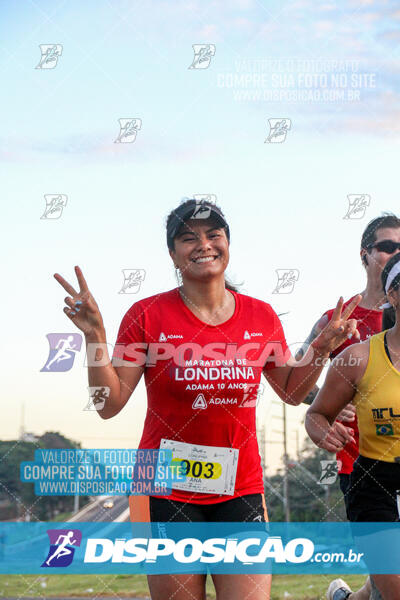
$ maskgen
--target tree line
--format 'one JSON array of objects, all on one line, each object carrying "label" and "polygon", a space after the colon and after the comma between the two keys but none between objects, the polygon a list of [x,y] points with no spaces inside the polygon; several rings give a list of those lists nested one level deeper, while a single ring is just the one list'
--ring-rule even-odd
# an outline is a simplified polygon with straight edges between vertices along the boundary
[{"label": "tree line", "polygon": [[[0,441],[0,520],[14,520],[18,519],[36,521],[44,521],[51,520],[61,513],[73,512],[74,496],[36,496],[33,483],[20,482],[20,464],[25,461],[33,461],[35,449],[72,449],[81,447],[80,443],[71,440],[57,432],[46,432],[34,442],[29,442],[20,440]],[[89,501],[89,497],[80,497],[80,505],[82,506]]]}]

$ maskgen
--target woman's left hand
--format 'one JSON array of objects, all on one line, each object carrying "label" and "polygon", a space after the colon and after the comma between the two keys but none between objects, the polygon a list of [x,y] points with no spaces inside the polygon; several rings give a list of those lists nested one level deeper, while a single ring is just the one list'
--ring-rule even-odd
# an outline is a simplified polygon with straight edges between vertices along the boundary
[{"label": "woman's left hand", "polygon": [[360,335],[357,329],[357,320],[348,318],[362,299],[362,295],[356,295],[343,311],[343,306],[344,302],[343,297],[340,298],[329,322],[314,340],[311,345],[316,350],[321,354],[328,356],[330,353],[343,344],[346,340],[354,337],[358,342],[360,339]]}]

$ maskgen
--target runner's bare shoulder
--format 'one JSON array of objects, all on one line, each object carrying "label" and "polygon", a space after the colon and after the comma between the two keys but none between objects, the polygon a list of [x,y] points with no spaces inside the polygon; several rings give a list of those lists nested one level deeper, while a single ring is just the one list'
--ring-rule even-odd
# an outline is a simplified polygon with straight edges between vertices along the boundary
[{"label": "runner's bare shoulder", "polygon": [[352,383],[357,384],[363,376],[367,367],[369,356],[369,352],[370,342],[368,338],[367,340],[350,345],[334,358],[332,362],[332,368],[340,370],[341,375],[348,378]]}]

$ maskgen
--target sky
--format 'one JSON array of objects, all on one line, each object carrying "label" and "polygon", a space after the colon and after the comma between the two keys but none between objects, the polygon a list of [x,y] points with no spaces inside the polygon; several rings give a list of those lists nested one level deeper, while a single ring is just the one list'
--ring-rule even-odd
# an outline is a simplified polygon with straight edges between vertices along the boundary
[{"label": "sky", "polygon": [[[231,257],[227,275],[246,293],[270,303],[280,313],[287,340],[292,345],[303,340],[319,316],[342,296],[349,297],[364,288],[364,276],[359,257],[360,236],[368,221],[384,211],[398,211],[400,11],[393,0],[337,2],[234,0],[227,5],[221,1],[134,2],[102,1],[20,2],[1,2],[0,69],[3,88],[0,135],[1,187],[4,206],[1,241],[3,258],[3,358],[1,439],[15,439],[19,433],[21,410],[25,405],[25,429],[40,434],[47,430],[58,431],[88,447],[137,447],[147,404],[143,382],[118,417],[105,421],[84,408],[88,398],[84,350],[77,354],[72,370],[64,373],[41,373],[48,354],[48,332],[77,332],[62,311],[65,293],[52,276],[57,271],[73,283],[73,265],[80,265],[102,313],[110,345],[114,343],[122,316],[135,301],[176,286],[173,266],[165,244],[165,216],[183,199],[198,194],[214,194],[231,227]],[[266,389],[258,410],[259,422],[265,422],[268,454],[278,460],[282,409],[271,390]],[[302,440],[304,407],[288,408],[289,449],[294,454],[298,437]],[[137,294],[119,294],[123,281],[122,269],[145,269],[145,278]],[[298,269],[299,277],[291,294],[274,294],[278,269]],[[67,202],[58,219],[42,219],[46,195],[65,195]],[[120,131],[119,119],[141,119],[135,140],[116,144]],[[210,44],[213,54],[206,68],[192,68],[195,44]],[[56,45],[58,56],[54,68],[37,68],[41,60],[40,45]],[[285,139],[268,143],[269,119],[284,121],[287,131]],[[366,209],[346,219],[352,195],[365,195]]]}]

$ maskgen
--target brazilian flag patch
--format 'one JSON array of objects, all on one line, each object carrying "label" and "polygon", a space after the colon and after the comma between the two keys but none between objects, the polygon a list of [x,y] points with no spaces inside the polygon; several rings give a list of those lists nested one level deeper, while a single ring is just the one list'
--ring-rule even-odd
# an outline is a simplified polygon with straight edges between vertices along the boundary
[{"label": "brazilian flag patch", "polygon": [[390,424],[384,424],[376,425],[376,434],[379,436],[389,436],[394,435],[393,428],[392,424],[388,423]]}]

